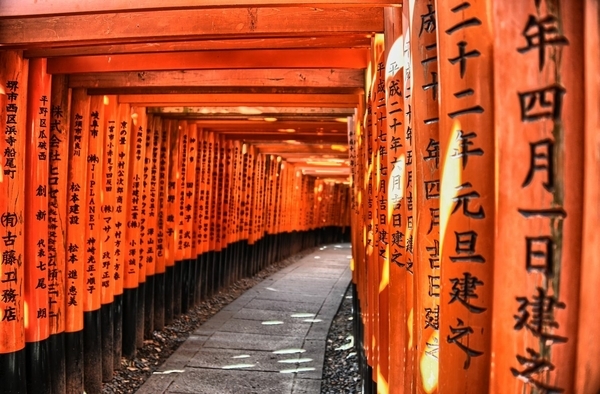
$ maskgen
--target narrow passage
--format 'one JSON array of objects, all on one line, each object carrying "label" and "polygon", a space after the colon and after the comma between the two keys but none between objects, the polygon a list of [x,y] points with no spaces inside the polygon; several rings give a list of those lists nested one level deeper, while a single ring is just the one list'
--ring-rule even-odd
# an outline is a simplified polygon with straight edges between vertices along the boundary
[{"label": "narrow passage", "polygon": [[210,319],[190,336],[186,341],[140,389],[138,393],[251,394],[275,393],[280,394],[319,393],[327,333],[332,320],[338,309],[351,278],[350,263],[351,249],[349,244],[332,244],[319,249],[273,275],[249,290]]}]

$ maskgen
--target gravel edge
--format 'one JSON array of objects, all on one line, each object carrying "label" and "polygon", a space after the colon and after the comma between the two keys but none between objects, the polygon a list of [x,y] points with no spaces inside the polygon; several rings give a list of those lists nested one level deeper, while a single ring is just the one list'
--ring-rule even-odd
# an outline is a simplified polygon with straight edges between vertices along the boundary
[{"label": "gravel edge", "polygon": [[346,291],[344,298],[337,313],[333,320],[328,333],[323,369],[323,375],[321,385],[321,394],[339,394],[360,393],[362,389],[361,384],[356,347],[354,344],[353,331],[353,313],[351,284]]}]

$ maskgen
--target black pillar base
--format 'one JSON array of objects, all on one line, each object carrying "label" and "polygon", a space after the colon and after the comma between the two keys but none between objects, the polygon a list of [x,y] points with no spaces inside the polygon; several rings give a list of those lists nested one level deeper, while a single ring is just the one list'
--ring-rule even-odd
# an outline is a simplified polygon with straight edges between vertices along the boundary
[{"label": "black pillar base", "polygon": [[[64,333],[59,333],[57,334],[51,335],[48,341],[49,356],[49,360],[51,368],[50,373],[52,394],[62,394],[66,392],[66,379],[65,352]],[[0,365],[0,370],[2,370]]]},{"label": "black pillar base", "polygon": [[78,331],[76,332],[69,332],[64,334],[65,344],[65,354],[66,382],[67,394],[80,394],[84,392],[84,366],[83,331]]},{"label": "black pillar base", "polygon": [[101,318],[101,330],[102,352],[102,382],[110,382],[113,376],[114,364],[113,358],[114,356],[114,346],[113,303],[103,304],[100,310]]},{"label": "black pillar base", "polygon": [[100,309],[94,311],[84,312],[84,328],[83,332],[84,342],[84,388],[87,393],[100,393],[102,389],[102,368],[98,368],[98,360],[102,359],[101,321],[101,314]]},{"label": "black pillar base", "polygon": [[137,312],[137,288],[131,289],[124,289],[123,296],[123,313],[122,320],[123,318],[122,331],[122,352],[123,356],[129,359],[135,358],[136,352],[136,340],[137,332],[136,328]]},{"label": "black pillar base", "polygon": [[151,339],[154,328],[154,302],[155,280],[155,276],[151,275],[146,277],[145,292],[144,331],[143,338]]},{"label": "black pillar base", "polygon": [[173,297],[173,318],[175,318],[181,314],[182,296],[182,276],[183,268],[182,270],[183,261],[176,261],[174,267],[174,274]]},{"label": "black pillar base", "polygon": [[165,277],[165,273],[158,273],[154,275],[154,289],[153,293],[154,303],[154,330],[163,330],[165,323]]},{"label": "black pillar base", "polygon": [[144,331],[145,312],[146,282],[142,283],[139,283],[137,289],[136,312],[136,347],[140,349],[143,345]]},{"label": "black pillar base", "polygon": [[25,351],[26,355],[27,392],[31,393],[51,394],[50,369],[48,347],[48,340],[46,339],[41,341],[26,343]]},{"label": "black pillar base", "polygon": [[165,283],[164,292],[165,296],[164,298],[165,302],[164,315],[164,324],[167,325],[171,324],[173,322],[174,314],[174,308],[173,303],[174,293],[173,289],[174,285],[174,266],[167,266],[165,274]]}]

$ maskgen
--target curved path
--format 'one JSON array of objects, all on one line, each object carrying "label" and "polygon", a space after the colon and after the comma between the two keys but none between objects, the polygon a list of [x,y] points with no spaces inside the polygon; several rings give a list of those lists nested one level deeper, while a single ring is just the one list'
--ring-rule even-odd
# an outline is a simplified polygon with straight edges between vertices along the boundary
[{"label": "curved path", "polygon": [[168,360],[146,382],[137,393],[252,394],[320,393],[322,370],[328,329],[338,309],[351,278],[349,265],[351,252],[349,244],[332,244],[319,249],[261,282],[224,308],[192,334]]}]

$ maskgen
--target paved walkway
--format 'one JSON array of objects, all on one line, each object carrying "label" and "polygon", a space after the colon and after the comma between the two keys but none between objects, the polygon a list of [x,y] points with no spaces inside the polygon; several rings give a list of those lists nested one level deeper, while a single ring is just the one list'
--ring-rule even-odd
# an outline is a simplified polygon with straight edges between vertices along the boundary
[{"label": "paved walkway", "polygon": [[253,394],[320,393],[322,370],[328,330],[332,320],[338,309],[351,278],[349,266],[351,250],[349,244],[333,244],[314,252],[266,279],[223,309],[192,334],[186,341],[136,393]]}]

